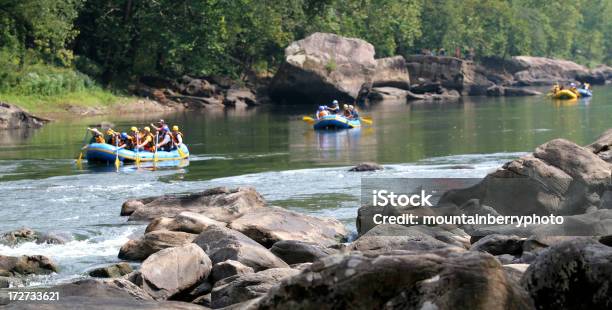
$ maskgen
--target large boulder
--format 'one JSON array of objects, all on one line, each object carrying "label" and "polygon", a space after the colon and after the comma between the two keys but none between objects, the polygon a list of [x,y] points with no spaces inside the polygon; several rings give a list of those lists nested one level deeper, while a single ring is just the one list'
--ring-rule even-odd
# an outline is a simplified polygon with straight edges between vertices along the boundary
[{"label": "large boulder", "polygon": [[50,274],[58,271],[57,265],[47,257],[40,255],[29,256],[25,255],[18,257],[0,255],[0,276],[8,277],[17,276],[23,276],[35,274],[40,275]]},{"label": "large boulder", "polygon": [[197,235],[188,233],[161,230],[159,231],[154,231],[147,233],[141,238],[137,240],[130,240],[123,245],[120,250],[118,256],[120,259],[133,260],[137,261],[146,259],[148,257],[152,254],[166,248],[183,246],[190,243],[195,239]]},{"label": "large boulder", "polygon": [[357,99],[363,86],[369,89],[373,85],[406,88],[409,83],[408,74],[403,65],[404,59],[399,56],[378,60],[374,59],[375,51],[373,45],[360,39],[342,37],[334,34],[324,33],[314,33],[303,39],[292,43],[285,50],[285,58],[274,78],[269,88],[270,98],[278,102],[301,102],[311,104],[315,102],[330,102],[334,99],[351,102]]},{"label": "large boulder", "polygon": [[612,248],[592,240],[578,239],[554,245],[537,257],[527,270],[522,279],[522,284],[529,293],[538,309],[609,309],[612,304]]},{"label": "large boulder", "polygon": [[139,271],[142,282],[142,288],[155,299],[159,300],[163,299],[167,299],[178,293],[191,287],[203,280],[210,274],[212,267],[212,262],[203,250],[195,244],[190,244],[185,246],[164,249],[148,257],[143,263]]},{"label": "large boulder", "polygon": [[329,218],[321,218],[302,214],[277,207],[269,207],[255,210],[246,214],[232,222],[229,227],[242,233],[266,247],[270,247],[276,242],[283,240],[298,240],[318,243],[324,245],[331,245],[343,240],[347,237],[348,232],[344,225],[337,220]]},{"label": "large boulder", "polygon": [[473,244],[470,249],[472,251],[477,251],[486,252],[495,255],[509,254],[512,255],[521,255],[523,251],[523,247],[524,239],[517,236],[507,235],[492,234],[484,237]]},{"label": "large boulder", "polygon": [[251,273],[229,277],[217,282],[213,288],[211,296],[212,308],[218,308],[225,307],[247,301],[264,295],[274,286],[280,283],[281,280],[298,274],[298,270],[287,268],[274,268],[255,273]]},{"label": "large boulder", "polygon": [[252,188],[248,187],[242,187],[234,189],[230,189],[223,187],[218,187],[201,192],[185,195],[167,195],[154,198],[146,198],[142,200],[130,200],[126,202],[122,208],[122,215],[130,215],[129,220],[134,221],[138,221],[151,220],[158,217],[173,217],[185,211],[188,211],[202,214],[214,220],[227,223],[239,217],[245,213],[267,205],[262,196]]},{"label": "large boulder", "polygon": [[531,85],[550,85],[556,82],[563,83],[567,83],[575,80],[580,76],[588,75],[590,71],[586,67],[567,60],[528,56],[514,56],[510,61],[512,65],[517,70],[514,73],[514,84],[522,86]]},{"label": "large boulder", "polygon": [[206,252],[214,264],[229,260],[235,260],[247,266],[252,267],[255,271],[259,271],[271,268],[287,268],[288,265],[268,250],[258,243],[245,235],[237,231],[223,227],[213,225],[206,228],[202,233],[198,235],[194,242]]},{"label": "large boulder", "polygon": [[146,228],[145,233],[158,230],[179,231],[188,233],[199,234],[208,226],[213,225],[226,226],[226,223],[213,220],[202,214],[191,212],[182,212],[172,218],[162,217],[153,219]]},{"label": "large boulder", "polygon": [[466,189],[451,190],[445,193],[438,203],[442,204],[448,203],[457,206],[463,205],[471,199],[478,199],[481,204],[489,206],[502,215],[530,215],[534,214],[544,216],[552,214],[559,215],[569,215],[580,214],[600,208],[603,204],[603,198],[611,181],[611,165],[600,158],[590,150],[563,139],[556,139],[539,146],[534,153],[504,164],[502,168],[489,174],[478,184]]},{"label": "large boulder", "polygon": [[210,282],[215,283],[222,279],[237,275],[241,275],[249,273],[254,273],[253,268],[247,266],[237,261],[231,260],[225,260],[227,261],[220,262],[214,265],[212,269]]},{"label": "large boulder", "polygon": [[48,120],[41,118],[35,116],[25,111],[17,106],[4,102],[0,102],[0,130],[19,129],[34,128],[38,128],[42,126]]},{"label": "large boulder", "polygon": [[452,57],[419,55],[412,55],[406,59],[408,71],[411,77],[416,80],[419,79],[427,83],[439,83],[444,88],[451,90],[455,90],[465,95],[484,95],[487,88],[491,87],[494,83],[488,79],[486,75],[481,72],[479,67],[471,61],[461,59]]},{"label": "large boulder", "polygon": [[144,300],[152,300],[152,297],[139,287],[125,279],[117,278],[119,279],[108,279],[104,280],[100,279],[87,279],[81,280],[71,283],[63,284],[55,286],[49,289],[49,291],[58,291],[61,299],[72,296],[88,297],[93,298],[125,298],[143,301]]},{"label": "large boulder", "polygon": [[296,276],[284,279],[279,286],[272,288],[270,292],[257,302],[257,309],[312,309],[323,308],[342,309],[346,308],[361,309],[530,309],[532,305],[526,292],[506,274],[501,264],[492,255],[476,252],[462,252],[443,255],[435,253],[408,253],[401,255],[384,255],[372,257],[357,254],[329,256],[316,262]]},{"label": "large boulder", "polygon": [[319,259],[339,252],[339,250],[319,245],[321,244],[300,241],[296,240],[283,240],[275,243],[273,245],[270,249],[270,251],[287,263],[291,265],[305,263],[313,262]]}]

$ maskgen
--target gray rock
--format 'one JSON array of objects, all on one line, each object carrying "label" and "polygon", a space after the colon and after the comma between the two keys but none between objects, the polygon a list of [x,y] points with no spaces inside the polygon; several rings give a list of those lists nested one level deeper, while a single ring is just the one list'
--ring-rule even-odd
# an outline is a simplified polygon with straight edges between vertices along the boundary
[{"label": "gray rock", "polygon": [[145,233],[158,230],[179,231],[189,233],[197,234],[201,233],[204,229],[210,225],[226,226],[226,223],[213,220],[202,214],[191,212],[182,212],[172,218],[162,217],[153,219],[147,227]]},{"label": "gray rock", "polygon": [[385,168],[384,167],[376,163],[372,162],[365,162],[357,165],[348,170],[351,171],[356,172],[371,171],[382,170]]},{"label": "gray rock", "polygon": [[305,242],[294,240],[284,240],[274,243],[270,250],[274,254],[290,265],[304,263],[313,262],[321,258],[329,255],[338,253],[339,251],[335,249],[324,247],[316,243]]},{"label": "gray rock", "polygon": [[212,283],[215,283],[220,280],[236,275],[241,275],[249,273],[254,273],[253,268],[247,266],[237,261],[231,260],[226,260],[216,264],[212,267],[211,280]]},{"label": "gray rock", "polygon": [[194,244],[190,244],[185,246],[164,249],[148,257],[143,263],[139,271],[143,281],[142,286],[145,291],[155,299],[160,300],[168,299],[174,295],[193,286],[206,278],[210,274],[212,267],[212,263],[206,254],[201,248]]},{"label": "gray rock", "polygon": [[104,278],[118,278],[128,274],[132,272],[133,270],[131,266],[127,263],[124,262],[98,268],[91,270],[88,274],[93,277]]},{"label": "gray rock", "polygon": [[303,39],[292,43],[285,50],[285,58],[274,78],[269,88],[270,97],[275,101],[280,102],[289,100],[293,103],[331,102],[334,98],[344,102],[352,102],[358,98],[360,91],[365,84],[368,89],[373,85],[381,87],[388,86],[399,88],[405,88],[410,84],[408,72],[405,70],[404,59],[400,56],[376,60],[374,58],[375,53],[373,45],[360,39],[342,37],[334,34],[324,33],[314,33]]},{"label": "gray rock", "polygon": [[332,255],[313,263],[311,267],[292,277],[285,279],[257,302],[257,309],[318,309],[341,309],[345,308],[370,309],[528,309],[532,307],[527,293],[506,274],[501,264],[492,255],[476,252],[448,253],[444,254],[408,252],[400,255],[378,255],[374,257],[364,256],[356,253],[348,255]]},{"label": "gray rock", "polygon": [[213,225],[206,228],[202,233],[198,235],[194,242],[206,252],[214,264],[229,260],[235,260],[247,266],[252,267],[255,271],[259,271],[271,268],[288,268],[287,264],[261,245],[240,232],[223,227]]},{"label": "gray rock", "polygon": [[206,216],[217,221],[228,223],[244,214],[260,207],[264,207],[266,203],[262,196],[252,188],[244,187],[233,189],[229,189],[222,187],[218,187],[198,193],[183,195],[169,195],[152,198],[146,198],[140,201],[136,200],[131,200],[125,203],[122,209],[122,214],[130,215],[129,220],[134,221],[138,221],[151,220],[158,217],[173,217],[185,211],[195,212]]},{"label": "gray rock", "polygon": [[396,250],[421,251],[427,251],[451,247],[456,248],[457,252],[463,250],[464,248],[440,241],[428,233],[413,227],[407,227],[399,225],[378,225],[360,237],[351,244],[350,249],[355,251],[372,252],[381,254]]},{"label": "gray rock", "polygon": [[46,234],[35,231],[29,228],[24,227],[16,230],[4,233],[0,237],[0,244],[4,244],[10,246],[15,246],[22,243],[29,242],[34,242],[38,244],[62,244],[66,243],[67,239],[61,236],[54,234]]},{"label": "gray rock", "polygon": [[225,307],[253,299],[264,295],[274,286],[280,283],[281,280],[296,275],[299,271],[288,268],[274,268],[254,273],[244,274],[226,278],[216,283],[212,291],[212,308],[218,308]]},{"label": "gray rock", "polygon": [[37,117],[29,113],[17,106],[4,102],[0,102],[0,130],[11,130],[29,128],[37,128],[42,127],[44,123],[49,121],[49,120]]},{"label": "gray rock", "polygon": [[9,288],[23,285],[24,284],[22,280],[18,278],[14,277],[12,277],[0,276],[0,289],[7,288]]},{"label": "gray rock", "polygon": [[138,240],[130,240],[123,245],[119,251],[118,258],[128,260],[144,260],[152,254],[166,248],[186,245],[190,243],[195,239],[197,235],[187,233],[161,230],[159,231],[154,231],[147,233],[141,238]]},{"label": "gray rock", "polygon": [[510,236],[506,235],[492,234],[485,237],[479,240],[471,246],[470,250],[475,251],[487,252],[493,255],[497,255],[508,254],[518,256],[522,255],[523,249],[523,244],[524,240],[517,236]]},{"label": "gray rock", "polygon": [[41,255],[35,255],[29,256],[25,255],[18,257],[6,256],[0,255],[0,276],[9,277],[20,276],[24,276],[33,274],[40,275],[50,274],[58,271],[57,265],[50,259]]},{"label": "gray rock", "polygon": [[541,253],[529,267],[522,278],[522,284],[529,293],[538,309],[608,309],[612,303],[612,248],[604,245],[594,240],[582,239],[577,239],[553,245],[547,250]]},{"label": "gray rock", "polygon": [[299,240],[318,243],[324,245],[330,245],[335,244],[346,239],[348,232],[344,225],[336,219],[316,217],[302,214],[277,207],[270,207],[266,208],[260,208],[247,213],[232,222],[229,227],[242,233],[266,247],[270,247],[276,242],[283,240]]}]

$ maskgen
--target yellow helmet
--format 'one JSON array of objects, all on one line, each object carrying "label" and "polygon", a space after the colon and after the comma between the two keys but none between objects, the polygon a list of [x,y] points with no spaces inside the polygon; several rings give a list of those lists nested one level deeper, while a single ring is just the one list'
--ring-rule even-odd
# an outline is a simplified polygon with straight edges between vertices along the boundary
[{"label": "yellow helmet", "polygon": [[113,135],[115,133],[114,130],[113,131],[110,127],[106,132],[107,135]]},{"label": "yellow helmet", "polygon": [[138,128],[134,126],[132,128],[131,126],[131,131],[136,132],[138,131]]},{"label": "yellow helmet", "polygon": [[145,128],[144,126],[144,131],[150,132],[151,131],[150,127],[146,126]]},{"label": "yellow helmet", "polygon": [[172,128],[173,131],[179,131],[179,127],[176,125],[175,124]]}]

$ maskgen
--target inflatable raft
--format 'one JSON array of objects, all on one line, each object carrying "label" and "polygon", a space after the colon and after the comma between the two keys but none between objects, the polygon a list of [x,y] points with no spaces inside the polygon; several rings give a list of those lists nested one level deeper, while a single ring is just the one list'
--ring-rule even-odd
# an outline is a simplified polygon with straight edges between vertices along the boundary
[{"label": "inflatable raft", "polygon": [[565,90],[561,90],[551,95],[552,98],[555,99],[573,100],[578,98],[578,95],[570,90],[564,89]]},{"label": "inflatable raft", "polygon": [[121,149],[117,150],[115,146],[107,144],[93,143],[86,146],[86,160],[93,162],[114,162],[117,156],[121,162],[135,162],[138,155],[138,157],[141,162],[150,162],[154,161],[154,157],[157,156],[157,161],[176,161],[188,158],[189,156],[189,150],[183,143],[179,148],[184,152],[182,157],[178,150],[168,151],[158,151],[157,154],[150,152],[143,151],[137,152],[131,150]]},{"label": "inflatable raft", "polygon": [[580,95],[580,97],[590,97],[592,96],[592,92],[589,90],[581,88],[579,88],[578,91]]},{"label": "inflatable raft", "polygon": [[359,128],[361,124],[359,119],[348,119],[341,115],[327,115],[316,121],[313,126],[314,130],[342,129]]}]

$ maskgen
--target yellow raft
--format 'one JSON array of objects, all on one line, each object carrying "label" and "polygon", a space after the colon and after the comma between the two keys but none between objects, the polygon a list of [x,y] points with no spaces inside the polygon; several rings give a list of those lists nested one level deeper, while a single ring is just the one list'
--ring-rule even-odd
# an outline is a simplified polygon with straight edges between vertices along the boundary
[{"label": "yellow raft", "polygon": [[556,92],[557,93],[551,94],[552,99],[556,99],[571,100],[576,99],[578,98],[578,94],[575,93],[570,90],[566,89],[561,90]]}]

